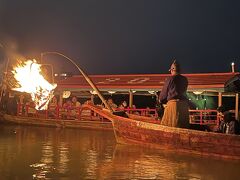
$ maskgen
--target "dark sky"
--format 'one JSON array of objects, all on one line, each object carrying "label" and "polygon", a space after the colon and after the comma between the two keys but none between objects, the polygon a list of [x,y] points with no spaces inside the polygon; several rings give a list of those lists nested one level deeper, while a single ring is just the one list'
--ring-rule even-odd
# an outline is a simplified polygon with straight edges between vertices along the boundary
[{"label": "dark sky", "polygon": [[[74,59],[88,74],[162,73],[166,73],[173,58],[176,58],[181,64],[184,73],[213,72],[225,72],[230,71],[230,63],[234,60],[239,69],[240,49],[240,1],[236,0],[203,0],[199,1],[185,0],[77,0],[0,0],[0,37],[0,41],[12,41],[17,45],[19,53],[29,58],[40,58],[40,53],[46,51],[58,51]],[[46,62],[53,58],[55,62],[55,67],[70,71],[69,66],[65,60],[55,56],[45,56]]]}]

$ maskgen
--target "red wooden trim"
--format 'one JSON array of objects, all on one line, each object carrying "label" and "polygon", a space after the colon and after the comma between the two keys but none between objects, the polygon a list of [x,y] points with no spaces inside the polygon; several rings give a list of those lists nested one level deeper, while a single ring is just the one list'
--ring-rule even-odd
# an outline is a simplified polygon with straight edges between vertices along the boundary
[{"label": "red wooden trim", "polygon": [[[89,75],[89,77],[96,78],[103,78],[120,77],[159,77],[170,76],[170,73],[165,73],[167,74],[113,74],[97,75]],[[216,76],[221,75],[235,75],[240,74],[240,72],[233,72],[235,73],[229,72],[218,72],[214,73],[208,72],[210,73],[185,73],[181,75],[192,76],[207,76],[211,75],[209,76],[218,75]],[[71,76],[74,77],[84,77],[81,75],[73,75],[75,76]]]}]

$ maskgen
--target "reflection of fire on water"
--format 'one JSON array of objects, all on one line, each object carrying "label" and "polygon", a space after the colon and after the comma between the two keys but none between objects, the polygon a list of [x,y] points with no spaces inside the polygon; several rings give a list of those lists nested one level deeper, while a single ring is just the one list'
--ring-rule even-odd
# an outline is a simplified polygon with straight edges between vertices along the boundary
[{"label": "reflection of fire on water", "polygon": [[50,100],[53,96],[53,91],[56,87],[58,85],[54,84],[50,84],[47,80],[46,81],[41,73],[41,68],[40,70],[41,65],[36,62],[36,60],[29,60],[20,64],[15,67],[14,68],[12,72],[14,75],[14,77],[18,83],[19,87],[12,89],[14,90],[31,94],[31,97],[35,104],[35,108],[38,110],[43,110],[47,109],[48,104]]}]

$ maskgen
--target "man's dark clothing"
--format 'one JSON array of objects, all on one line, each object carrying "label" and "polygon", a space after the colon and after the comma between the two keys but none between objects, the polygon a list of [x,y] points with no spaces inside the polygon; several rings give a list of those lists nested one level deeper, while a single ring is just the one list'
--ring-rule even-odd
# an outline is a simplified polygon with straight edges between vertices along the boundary
[{"label": "man's dark clothing", "polygon": [[229,134],[239,134],[240,132],[240,127],[239,123],[235,118],[233,113],[229,112],[224,112],[223,120],[220,122],[219,129],[218,131],[222,133]]},{"label": "man's dark clothing", "polygon": [[187,100],[186,93],[187,88],[188,84],[188,81],[186,77],[179,74],[178,75],[170,76],[170,77],[166,79],[165,83],[159,97],[159,99],[161,103],[165,103],[170,100],[175,99],[183,100]]},{"label": "man's dark clothing", "polygon": [[223,121],[222,120],[219,126],[219,132],[227,134],[240,134],[239,123],[237,120],[233,120],[231,121],[228,123],[227,123]]}]

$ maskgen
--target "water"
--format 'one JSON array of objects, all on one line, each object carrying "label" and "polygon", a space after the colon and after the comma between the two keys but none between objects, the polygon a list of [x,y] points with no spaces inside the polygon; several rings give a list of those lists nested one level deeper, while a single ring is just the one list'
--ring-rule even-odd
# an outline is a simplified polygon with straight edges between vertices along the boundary
[{"label": "water", "polygon": [[173,179],[186,180],[205,179],[209,180],[232,179],[239,179],[240,173],[239,174],[240,165],[240,161],[230,161],[200,157],[199,156],[164,152],[154,149],[150,149],[134,146],[118,145],[116,144],[113,132],[72,129],[64,129],[24,126],[13,126],[0,124],[0,179],[56,179],[152,179]]}]

